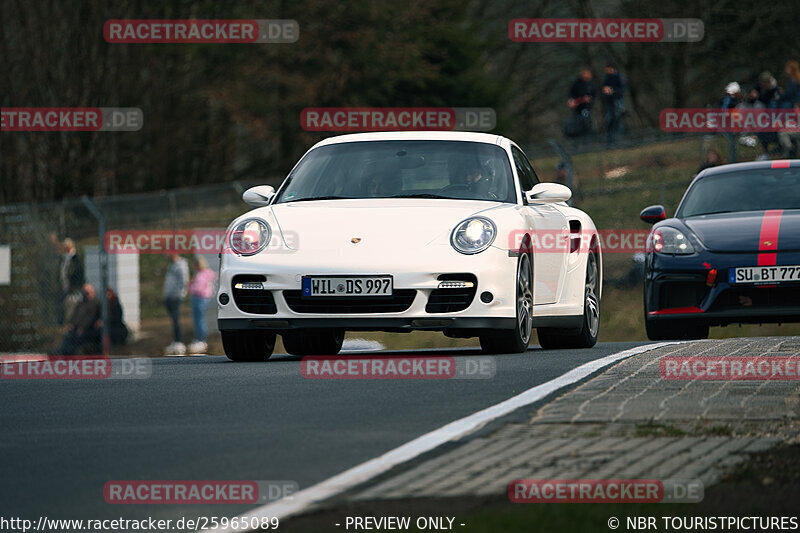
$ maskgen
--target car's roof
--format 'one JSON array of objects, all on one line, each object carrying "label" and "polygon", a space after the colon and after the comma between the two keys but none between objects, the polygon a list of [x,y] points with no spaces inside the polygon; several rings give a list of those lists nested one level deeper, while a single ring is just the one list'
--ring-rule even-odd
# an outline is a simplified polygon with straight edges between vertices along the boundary
[{"label": "car's roof", "polygon": [[696,178],[697,179],[714,175],[751,170],[758,170],[774,168],[786,168],[787,166],[791,168],[800,168],[800,160],[796,159],[794,160],[774,160],[747,162],[722,165],[708,168],[699,173]]},{"label": "car's roof", "polygon": [[396,132],[374,132],[350,134],[331,137],[317,143],[314,147],[351,142],[374,141],[415,140],[437,140],[460,141],[477,142],[507,146],[510,142],[507,138],[494,134],[454,131],[398,131]]}]

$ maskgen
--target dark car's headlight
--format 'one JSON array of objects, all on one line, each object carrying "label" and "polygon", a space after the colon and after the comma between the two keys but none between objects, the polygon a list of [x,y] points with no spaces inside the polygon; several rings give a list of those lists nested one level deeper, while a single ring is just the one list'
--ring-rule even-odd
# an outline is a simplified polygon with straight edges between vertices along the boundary
[{"label": "dark car's headlight", "polygon": [[667,226],[655,229],[648,238],[648,250],[657,252],[658,253],[683,255],[695,253],[694,247],[684,233],[672,227]]},{"label": "dark car's headlight", "polygon": [[234,253],[247,256],[256,254],[265,248],[271,239],[271,229],[268,223],[263,220],[256,218],[250,218],[242,221],[237,224],[229,231],[228,238],[228,242],[231,249]]},{"label": "dark car's headlight", "polygon": [[492,243],[496,235],[496,227],[494,223],[487,218],[481,217],[472,217],[461,222],[453,231],[451,235],[451,245],[459,252],[465,254],[474,254],[479,253],[487,249]]}]

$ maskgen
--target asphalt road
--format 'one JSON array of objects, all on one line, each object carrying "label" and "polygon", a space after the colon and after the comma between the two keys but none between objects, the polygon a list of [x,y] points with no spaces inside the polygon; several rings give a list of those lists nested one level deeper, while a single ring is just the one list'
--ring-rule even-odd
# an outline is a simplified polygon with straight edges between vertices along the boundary
[{"label": "asphalt road", "polygon": [[[35,519],[42,515],[52,518],[125,518],[199,516],[235,516],[251,506],[111,505],[103,500],[103,486],[109,480],[290,480],[305,488],[390,450],[447,423],[504,400],[527,389],[550,380],[587,362],[643,343],[603,343],[590,350],[544,351],[533,347],[526,355],[496,355],[496,376],[492,379],[468,380],[311,380],[301,377],[299,357],[278,356],[264,364],[234,364],[222,356],[153,359],[152,377],[142,380],[0,380],[0,499],[3,515]],[[478,350],[435,351],[436,355],[479,356]],[[401,352],[380,352],[397,356]]]}]

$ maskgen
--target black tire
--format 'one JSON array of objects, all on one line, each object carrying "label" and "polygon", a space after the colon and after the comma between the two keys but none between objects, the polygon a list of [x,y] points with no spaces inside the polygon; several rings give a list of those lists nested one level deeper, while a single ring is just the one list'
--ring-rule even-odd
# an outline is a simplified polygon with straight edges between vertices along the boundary
[{"label": "black tire", "polygon": [[345,331],[341,329],[300,329],[286,332],[282,334],[282,338],[284,347],[289,354],[298,356],[315,355],[337,355],[342,348]]},{"label": "black tire", "polygon": [[539,342],[543,349],[592,348],[598,341],[600,316],[599,299],[597,295],[599,287],[599,271],[597,263],[597,256],[594,252],[590,252],[587,261],[587,265],[585,285],[584,314],[581,328],[577,329],[547,328],[537,328],[537,334]]},{"label": "black tire", "polygon": [[484,352],[493,354],[502,353],[522,353],[527,350],[532,332],[533,282],[531,262],[529,254],[523,253],[519,257],[516,276],[516,327],[512,330],[496,330],[483,332],[479,336],[481,348]]},{"label": "black tire", "polygon": [[692,340],[707,339],[709,335],[709,325],[690,320],[675,319],[665,320],[648,320],[647,318],[645,322],[647,335],[650,340]]},{"label": "black tire", "polygon": [[233,361],[240,362],[263,362],[269,359],[273,352],[276,339],[276,333],[258,331],[220,331],[224,350],[227,357]]}]

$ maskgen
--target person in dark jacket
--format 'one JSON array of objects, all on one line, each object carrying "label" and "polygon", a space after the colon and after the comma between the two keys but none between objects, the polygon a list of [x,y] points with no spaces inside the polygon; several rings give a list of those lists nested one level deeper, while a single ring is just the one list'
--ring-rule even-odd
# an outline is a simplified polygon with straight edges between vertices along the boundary
[{"label": "person in dark jacket", "polygon": [[591,118],[591,112],[596,94],[596,89],[591,70],[588,68],[583,68],[578,77],[573,83],[570,89],[569,94],[568,105],[572,111],[572,113],[565,127],[565,134],[569,137],[577,137],[592,133],[593,128]]},{"label": "person in dark jacket", "polygon": [[81,300],[81,291],[85,281],[84,270],[83,265],[78,254],[73,240],[69,238],[65,238],[61,244],[62,258],[59,270],[59,279],[62,291],[62,297],[64,313],[64,319],[69,320],[74,309]]},{"label": "person in dark jacket", "polygon": [[125,344],[129,332],[123,318],[123,310],[118,298],[113,289],[109,287],[106,294],[108,304],[109,324],[109,335],[111,344],[117,346]]},{"label": "person in dark jacket", "polygon": [[184,355],[186,352],[186,347],[182,340],[180,321],[180,308],[182,303],[186,296],[189,282],[189,269],[187,261],[178,254],[173,254],[169,257],[171,262],[166,273],[163,289],[163,295],[164,303],[173,325],[173,342],[165,348],[165,355]]},{"label": "person in dark jacket", "polygon": [[[758,81],[748,95],[747,101],[755,108],[764,108],[773,109],[778,107],[780,95],[778,85],[776,80],[769,71],[763,71],[759,76]],[[780,143],[777,132],[757,132],[756,135],[763,147],[765,153],[758,157],[761,159],[769,158],[771,154],[777,154],[780,150]]]},{"label": "person in dark jacket", "polygon": [[740,84],[734,81],[727,84],[725,88],[725,94],[720,103],[720,107],[725,110],[734,109],[740,106],[744,100]]},{"label": "person in dark jacket", "polygon": [[[784,109],[793,109],[800,112],[800,63],[795,60],[788,60],[785,66],[785,73],[787,77],[787,83],[780,95],[779,106]],[[778,133],[779,143],[781,147],[782,151],[781,157],[788,159],[796,158],[800,152],[800,134],[796,131],[782,131]]]},{"label": "person in dark jacket", "polygon": [[779,93],[778,85],[776,80],[769,71],[764,71],[760,74],[757,82],[749,93],[747,99],[754,107],[769,108],[774,108],[778,107]]},{"label": "person in dark jacket", "polygon": [[620,132],[622,123],[622,118],[625,112],[624,97],[626,86],[624,77],[618,72],[616,64],[612,61],[608,61],[605,68],[606,73],[603,80],[602,94],[604,105],[604,122],[606,133],[606,139],[608,143],[612,143],[616,135]]},{"label": "person in dark jacket", "polygon": [[75,307],[70,317],[67,331],[56,353],[60,355],[74,355],[80,350],[84,353],[99,352],[101,341],[101,307],[100,302],[92,285],[87,283],[82,288],[82,299]]}]

